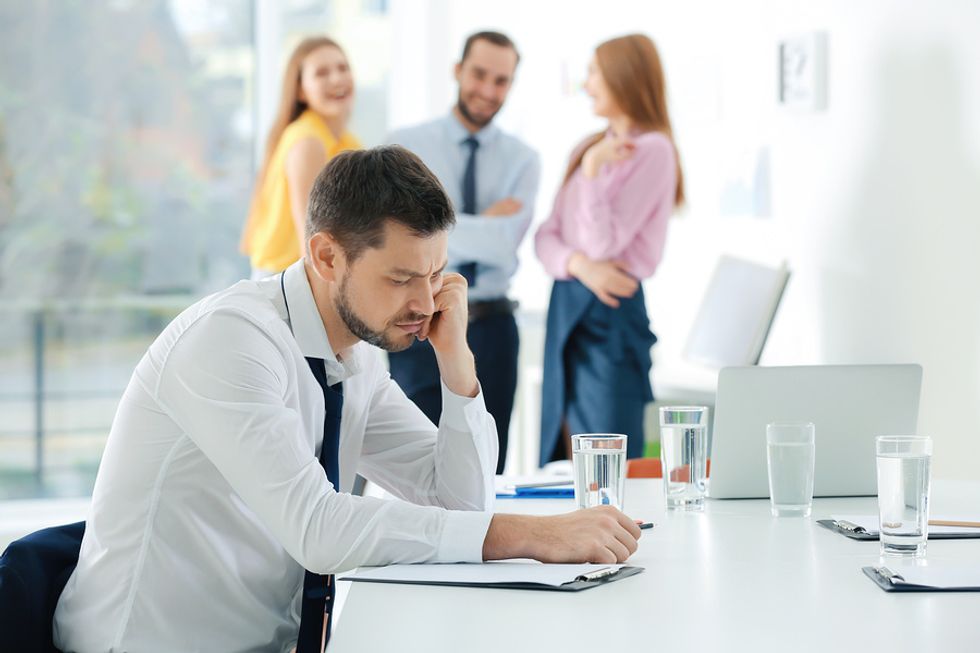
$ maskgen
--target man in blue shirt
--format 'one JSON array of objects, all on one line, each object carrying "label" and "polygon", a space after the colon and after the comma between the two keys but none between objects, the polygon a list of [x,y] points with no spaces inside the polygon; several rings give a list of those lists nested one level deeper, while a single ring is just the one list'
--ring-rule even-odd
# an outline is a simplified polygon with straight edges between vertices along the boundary
[{"label": "man in blue shirt", "polygon": [[[498,474],[502,472],[506,459],[509,426],[517,381],[518,332],[513,313],[516,304],[507,298],[510,281],[518,265],[517,250],[530,224],[540,173],[538,155],[527,145],[492,124],[513,83],[519,55],[513,42],[502,33],[485,31],[473,34],[466,41],[460,62],[454,68],[459,88],[457,102],[448,115],[421,125],[396,131],[388,139],[415,152],[440,180],[456,208],[457,223],[449,239],[449,266],[464,276],[469,284],[469,344],[476,358],[477,371],[488,409],[496,423],[499,441]],[[441,413],[440,374],[430,344],[419,341],[405,351],[389,354],[391,376],[435,424]]]}]

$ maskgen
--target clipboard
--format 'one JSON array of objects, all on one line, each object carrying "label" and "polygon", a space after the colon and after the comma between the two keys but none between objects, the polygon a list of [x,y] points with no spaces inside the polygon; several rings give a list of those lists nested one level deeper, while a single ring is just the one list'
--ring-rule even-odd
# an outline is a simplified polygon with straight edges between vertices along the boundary
[{"label": "clipboard", "polygon": [[[528,563],[505,563],[413,565],[395,565],[358,572],[336,579],[341,581],[440,586],[575,592],[589,589],[614,582],[643,572],[644,568],[635,566],[571,565],[543,565]],[[549,581],[543,578],[539,571],[551,571],[550,567],[588,567],[588,571],[570,574],[567,581],[556,583],[552,572]],[[489,573],[480,575],[486,580],[474,580],[473,574],[465,573],[465,567],[481,567]],[[501,568],[510,564],[504,579],[494,580],[493,568]]]},{"label": "clipboard", "polygon": [[971,575],[975,578],[963,584],[947,583],[932,584],[924,582],[920,579],[912,579],[916,582],[907,581],[902,574],[895,572],[884,566],[880,567],[867,566],[862,568],[863,573],[873,581],[883,590],[887,592],[980,592],[980,575],[975,572]]},{"label": "clipboard", "polygon": [[[823,519],[815,522],[827,529],[840,534],[852,540],[865,541],[879,541],[879,535],[877,531],[869,531],[858,525],[845,520]],[[980,529],[975,528],[970,531],[956,532],[935,532],[932,528],[928,534],[928,540],[955,539],[975,539],[980,538]]]}]

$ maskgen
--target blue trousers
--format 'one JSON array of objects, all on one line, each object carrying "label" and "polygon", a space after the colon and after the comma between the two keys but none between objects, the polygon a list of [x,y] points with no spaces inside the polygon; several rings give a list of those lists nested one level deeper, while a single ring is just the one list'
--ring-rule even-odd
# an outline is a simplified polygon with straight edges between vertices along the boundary
[{"label": "blue trousers", "polygon": [[548,310],[542,394],[540,466],[557,458],[562,423],[567,424],[570,433],[622,433],[628,435],[627,458],[642,457],[644,445],[643,418],[645,405],[654,399],[649,377],[652,364],[650,350],[657,339],[650,330],[642,286],[631,298],[622,298],[620,308],[613,309],[603,304],[578,280],[555,281]]},{"label": "blue trousers", "polygon": [[[517,382],[519,338],[515,317],[511,314],[500,314],[473,321],[468,325],[467,340],[475,358],[477,372],[487,409],[495,420],[498,438],[499,450],[496,473],[501,474],[506,460],[509,429]],[[434,424],[438,424],[442,410],[440,377],[433,349],[428,341],[422,342],[416,341],[405,351],[388,354],[391,375],[407,395]]]}]

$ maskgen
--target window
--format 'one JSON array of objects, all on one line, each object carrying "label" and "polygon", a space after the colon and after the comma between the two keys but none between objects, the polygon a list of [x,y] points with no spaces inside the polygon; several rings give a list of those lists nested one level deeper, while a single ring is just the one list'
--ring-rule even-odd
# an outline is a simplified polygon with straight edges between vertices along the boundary
[{"label": "window", "polygon": [[108,2],[7,3],[0,7],[0,499],[37,496],[76,496],[90,493],[115,408],[136,363],[151,341],[176,313],[206,293],[226,286],[248,273],[247,261],[236,250],[254,176],[254,5],[250,0],[174,0],[155,2],[117,0]]}]

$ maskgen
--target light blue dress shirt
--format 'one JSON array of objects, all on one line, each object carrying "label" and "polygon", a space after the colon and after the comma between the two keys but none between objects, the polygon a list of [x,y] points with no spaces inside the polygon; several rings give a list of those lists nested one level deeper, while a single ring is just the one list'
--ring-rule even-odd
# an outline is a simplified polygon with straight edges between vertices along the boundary
[{"label": "light blue dress shirt", "polygon": [[396,131],[389,136],[388,143],[401,145],[417,154],[439,179],[457,210],[457,223],[448,240],[449,269],[456,269],[459,264],[471,261],[478,262],[478,275],[475,284],[469,290],[470,300],[484,300],[505,297],[518,264],[517,250],[530,225],[540,176],[540,162],[536,152],[517,138],[503,132],[491,123],[473,135],[480,142],[476,154],[477,213],[483,211],[502,198],[513,197],[522,203],[521,210],[510,216],[487,216],[461,213],[463,176],[470,150],[463,141],[471,135],[453,114],[449,115],[421,125]]}]

